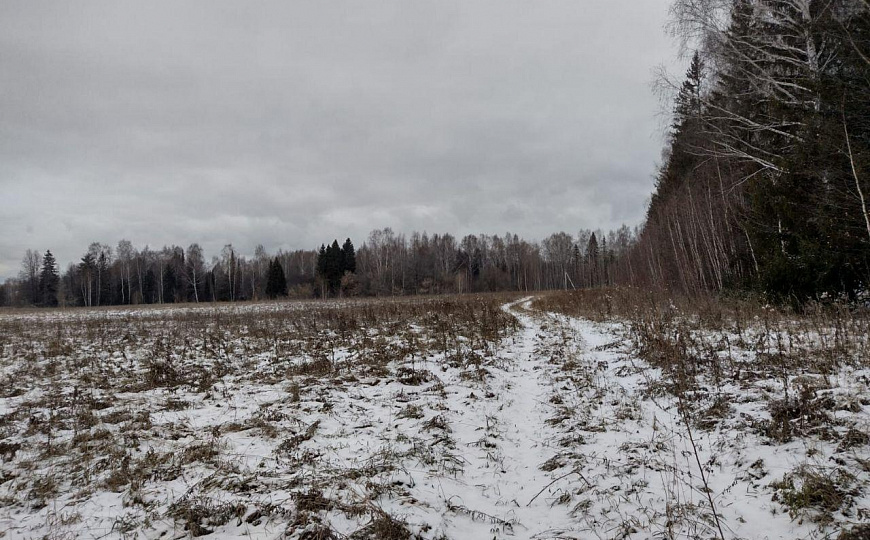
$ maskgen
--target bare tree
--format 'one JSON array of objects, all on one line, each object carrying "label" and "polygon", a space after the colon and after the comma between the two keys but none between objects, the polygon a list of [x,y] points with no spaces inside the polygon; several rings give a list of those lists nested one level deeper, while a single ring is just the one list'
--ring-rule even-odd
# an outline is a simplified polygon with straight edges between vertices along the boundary
[{"label": "bare tree", "polygon": [[24,283],[27,293],[27,302],[34,305],[40,304],[39,285],[39,276],[42,259],[41,255],[37,250],[27,249],[23,258],[19,275],[19,279]]},{"label": "bare tree", "polygon": [[193,243],[188,248],[186,254],[185,263],[186,269],[185,276],[193,290],[195,302],[199,303],[199,291],[200,285],[204,272],[204,260],[202,250],[198,243]]},{"label": "bare tree", "polygon": [[[132,304],[132,289],[131,268],[133,260],[136,254],[132,243],[128,240],[120,240],[116,248],[117,260],[120,266],[121,282],[122,303]],[[126,284],[126,294],[125,291],[125,282]]]}]

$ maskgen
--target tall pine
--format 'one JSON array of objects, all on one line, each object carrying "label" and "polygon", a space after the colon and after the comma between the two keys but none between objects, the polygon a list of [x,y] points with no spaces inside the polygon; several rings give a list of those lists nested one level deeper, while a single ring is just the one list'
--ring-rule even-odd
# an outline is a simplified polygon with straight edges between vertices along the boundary
[{"label": "tall pine", "polygon": [[325,272],[330,292],[334,294],[339,290],[341,278],[343,274],[343,256],[342,251],[336,239],[334,242],[327,248],[326,255]]},{"label": "tall pine", "polygon": [[345,272],[356,273],[356,263],[355,250],[350,238],[347,238],[341,249],[342,259],[342,276]]},{"label": "tall pine", "polygon": [[287,295],[287,287],[286,278],[283,269],[277,257],[270,262],[265,293],[266,292],[267,297],[273,299],[278,297]]},{"label": "tall pine", "polygon": [[58,297],[59,275],[55,259],[50,250],[47,250],[43,258],[43,262],[39,281],[40,295],[43,306],[53,307],[58,305]]}]

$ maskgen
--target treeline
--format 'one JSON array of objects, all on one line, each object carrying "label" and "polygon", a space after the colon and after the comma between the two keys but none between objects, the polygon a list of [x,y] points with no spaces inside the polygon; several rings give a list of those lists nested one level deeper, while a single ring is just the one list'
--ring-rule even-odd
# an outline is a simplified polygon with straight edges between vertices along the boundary
[{"label": "treeline", "polygon": [[[309,289],[308,284],[314,281],[314,262],[317,253],[308,251],[279,252],[274,258],[261,246],[257,247],[253,257],[249,259],[239,255],[233,246],[227,245],[207,263],[202,247],[195,243],[185,249],[179,246],[168,246],[155,251],[146,246],[138,250],[128,240],[121,240],[115,248],[103,243],[92,243],[77,262],[70,262],[62,272],[49,251],[43,257],[37,250],[26,250],[18,278],[8,280],[0,288],[0,305],[15,306],[91,306],[244,300],[270,298]],[[45,275],[52,275],[55,286],[49,289],[43,285]]]},{"label": "treeline", "polygon": [[674,30],[697,48],[677,95],[667,157],[658,174],[657,184],[639,240],[620,263],[636,286],[663,286],[693,294],[726,289],[757,290],[780,300],[854,296],[866,290],[870,279],[870,111],[870,3],[864,0],[679,0],[674,5]]},{"label": "treeline", "polygon": [[69,263],[62,272],[49,250],[42,256],[37,250],[27,250],[19,276],[0,286],[0,306],[91,306],[256,300],[287,296],[299,298],[457,293],[487,291],[525,291],[607,285],[628,279],[619,272],[617,261],[628,253],[635,241],[635,234],[626,226],[608,233],[585,230],[575,236],[562,232],[551,235],[539,243],[528,242],[515,235],[468,235],[459,240],[449,234],[396,234],[389,228],[373,231],[358,250],[349,238],[341,245],[336,240],[315,250],[279,251],[271,256],[263,246],[257,246],[252,257],[241,256],[231,244],[207,261],[201,247],[195,243],[187,247],[169,246],[156,251],[146,247],[138,249],[125,239],[114,246],[93,242],[77,262]]}]

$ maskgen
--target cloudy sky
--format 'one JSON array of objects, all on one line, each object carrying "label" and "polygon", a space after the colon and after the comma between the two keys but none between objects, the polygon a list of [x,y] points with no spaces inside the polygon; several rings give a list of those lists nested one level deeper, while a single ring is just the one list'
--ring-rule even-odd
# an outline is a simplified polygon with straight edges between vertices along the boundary
[{"label": "cloudy sky", "polygon": [[92,240],[114,245],[124,237],[138,247],[199,242],[210,256],[228,242],[247,254],[260,242],[269,250],[313,248],[328,240],[350,236],[359,246],[371,229],[389,226],[398,232],[513,233],[536,240],[553,232],[636,224],[641,220],[662,146],[660,103],[649,87],[657,65],[681,72],[675,44],[663,31],[669,0],[510,0],[214,2],[42,2],[2,0],[0,10],[0,279],[17,274],[24,249],[52,250],[63,265],[80,257]]}]

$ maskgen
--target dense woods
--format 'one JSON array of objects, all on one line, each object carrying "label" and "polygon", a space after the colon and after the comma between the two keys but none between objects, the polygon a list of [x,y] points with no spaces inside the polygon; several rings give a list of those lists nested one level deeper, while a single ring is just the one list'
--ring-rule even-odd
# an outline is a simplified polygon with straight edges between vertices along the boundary
[{"label": "dense woods", "polygon": [[742,289],[758,290],[775,299],[800,301],[811,298],[853,296],[866,289],[870,272],[870,221],[867,198],[870,191],[870,5],[866,0],[678,0],[673,7],[673,30],[696,49],[676,98],[670,142],[640,237],[621,265],[629,269],[632,284],[663,286],[688,293]]},{"label": "dense woods", "polygon": [[460,240],[448,234],[396,234],[389,228],[373,231],[357,251],[351,242],[323,244],[318,251],[300,250],[269,255],[261,245],[247,258],[228,245],[209,261],[198,244],[138,249],[124,239],[115,247],[93,242],[79,260],[60,271],[50,252],[26,251],[19,277],[0,286],[0,305],[99,305],[247,300],[285,296],[396,295],[594,287],[613,284],[658,287],[691,295],[750,290],[780,301],[855,297],[866,292],[870,274],[870,4],[865,0],[677,0],[673,6],[673,30],[693,51],[685,79],[675,84],[676,96],[668,142],[644,223],[635,230],[560,232],[534,243],[512,236],[467,235]]}]

